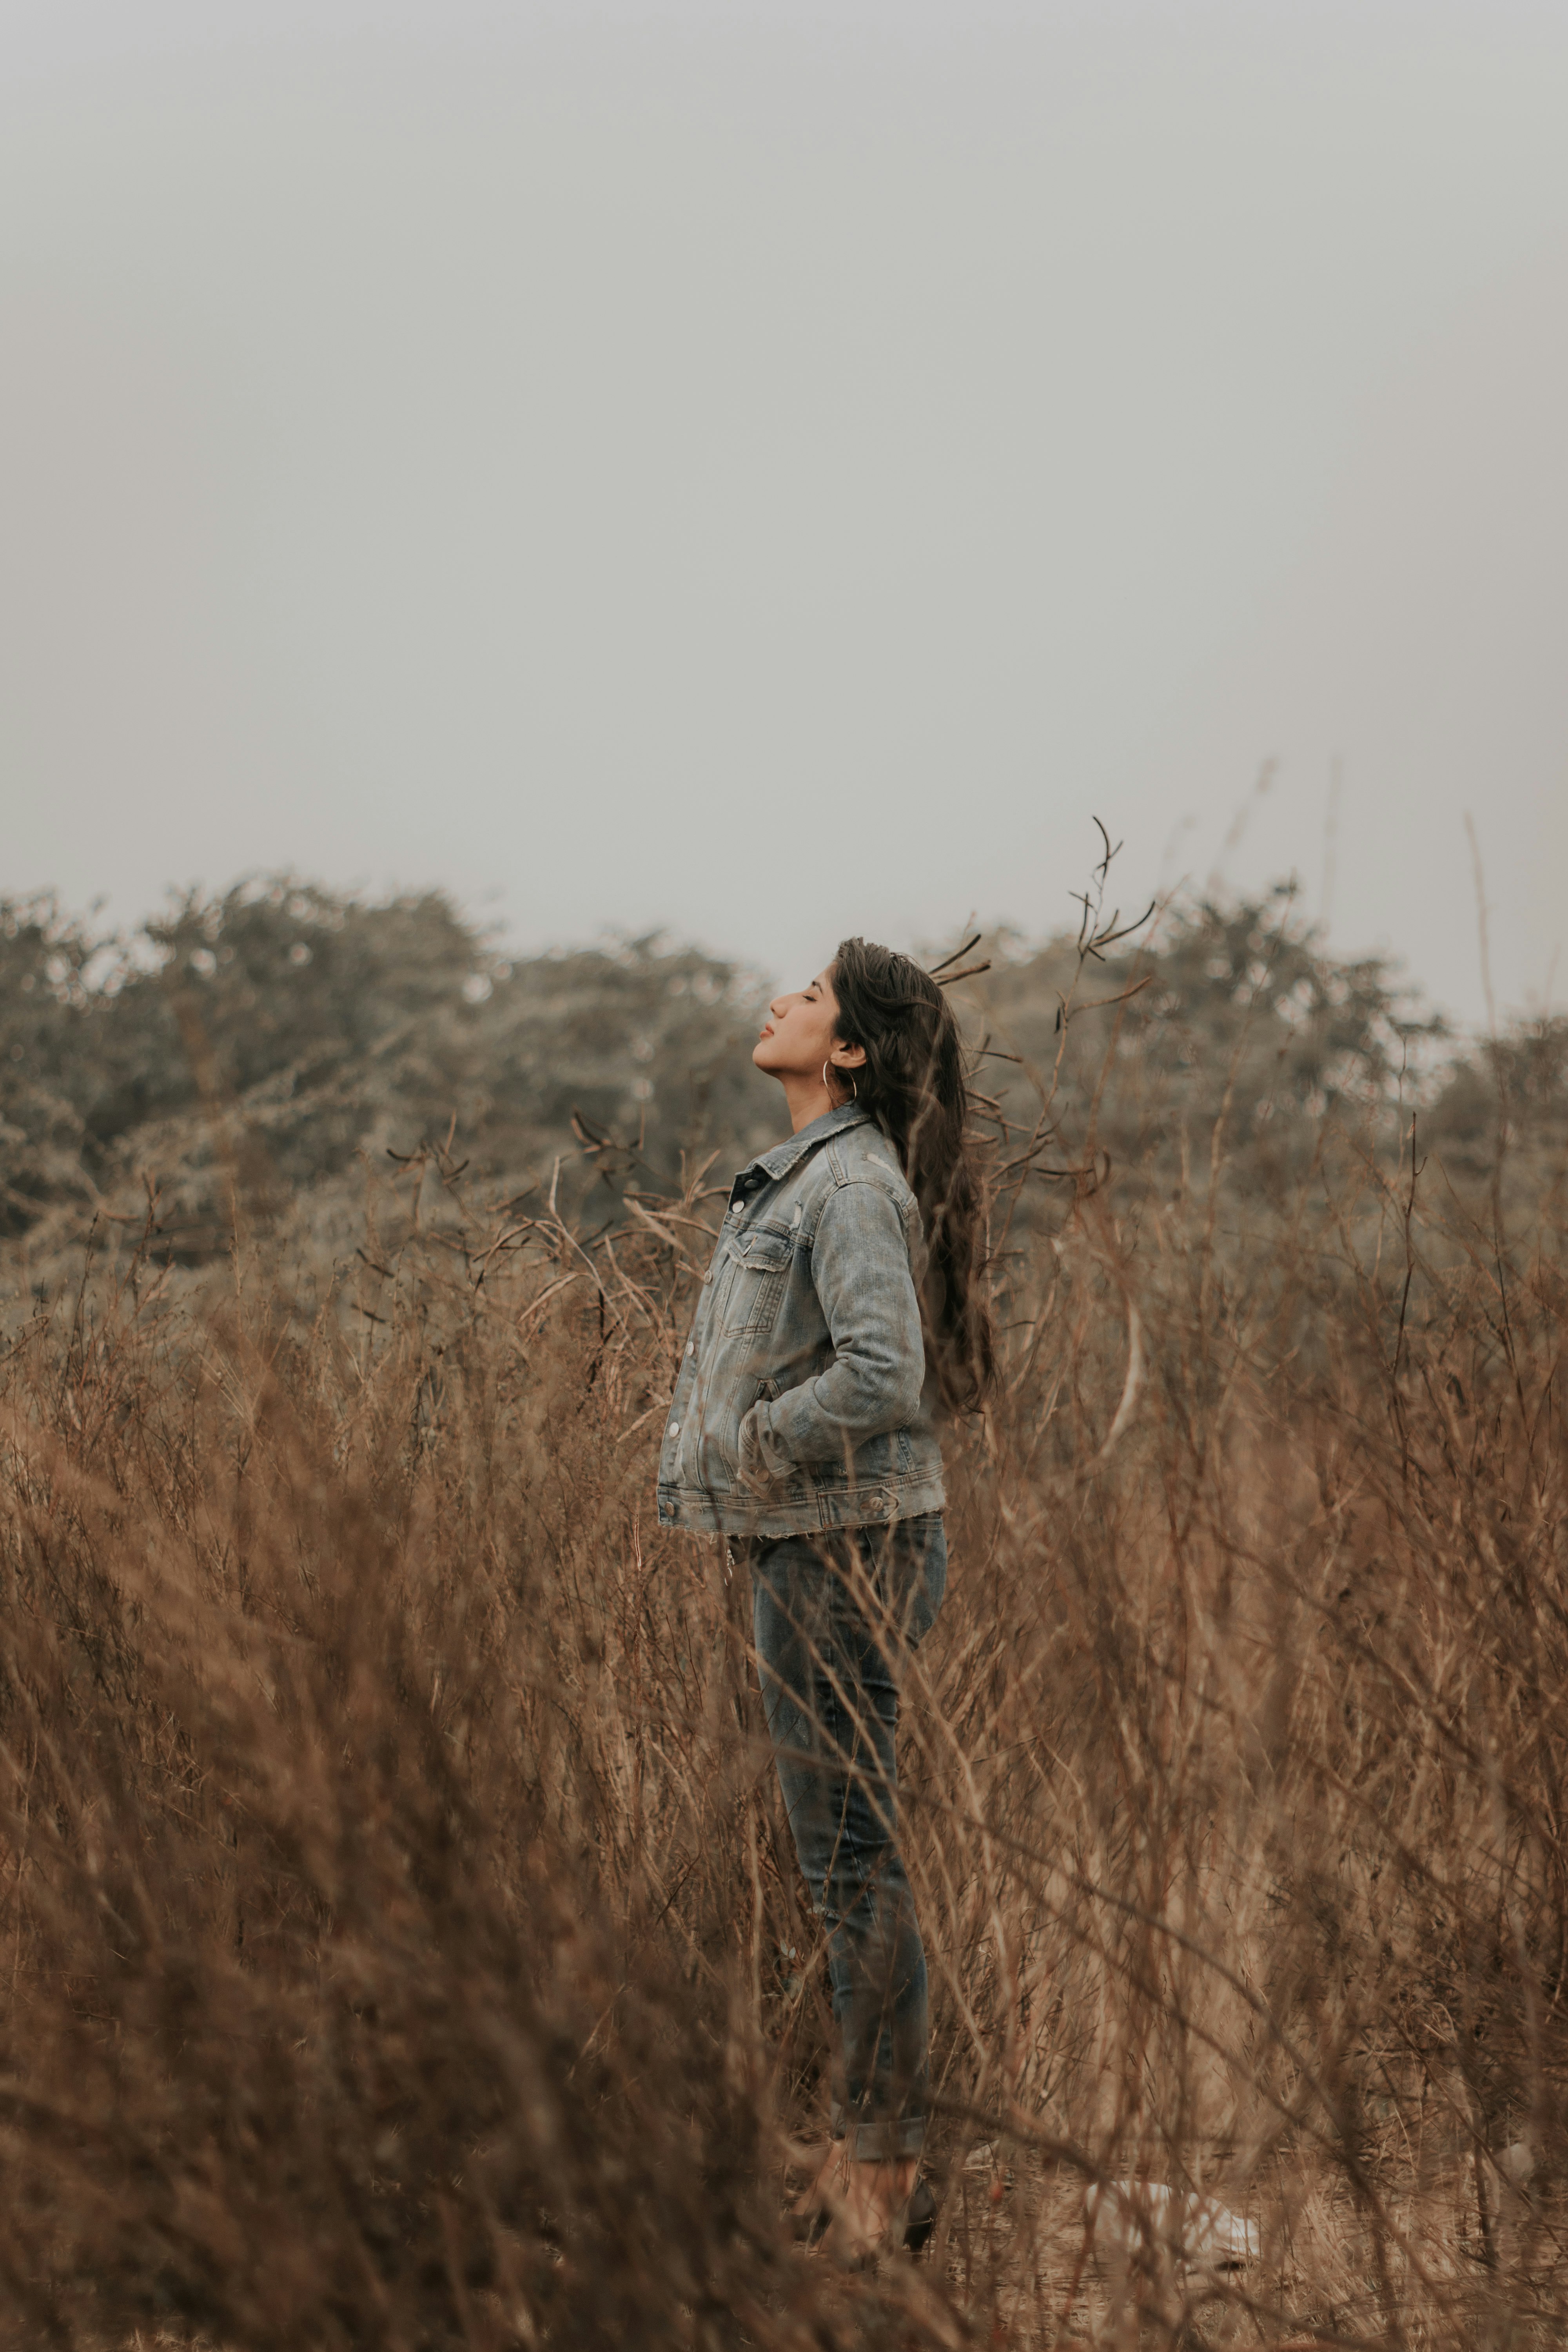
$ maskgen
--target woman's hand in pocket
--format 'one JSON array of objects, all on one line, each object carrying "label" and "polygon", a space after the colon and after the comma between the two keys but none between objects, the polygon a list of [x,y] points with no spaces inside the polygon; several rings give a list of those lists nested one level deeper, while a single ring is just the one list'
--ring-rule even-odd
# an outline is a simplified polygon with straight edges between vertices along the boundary
[{"label": "woman's hand in pocket", "polygon": [[764,1400],[758,1400],[744,1415],[740,1424],[738,1474],[739,1483],[752,1494],[763,1494],[773,1490],[778,1483],[777,1474],[769,1466],[763,1452],[761,1415],[765,1409]]}]

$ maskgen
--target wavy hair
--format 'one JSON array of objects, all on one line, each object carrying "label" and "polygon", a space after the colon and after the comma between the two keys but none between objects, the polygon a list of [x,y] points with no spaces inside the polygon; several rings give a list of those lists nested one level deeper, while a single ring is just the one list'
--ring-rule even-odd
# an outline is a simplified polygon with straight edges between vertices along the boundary
[{"label": "wavy hair", "polygon": [[838,1007],[837,1032],[841,1043],[864,1048],[866,1064],[853,1073],[858,1099],[892,1142],[921,1213],[928,1251],[921,1307],[929,1349],[944,1400],[956,1410],[974,1410],[992,1383],[995,1366],[993,1323],[979,1279],[984,1255],[983,1196],[967,1130],[968,1099],[962,1038],[952,1011],[936,981],[910,958],[855,936],[841,942],[829,973]]}]

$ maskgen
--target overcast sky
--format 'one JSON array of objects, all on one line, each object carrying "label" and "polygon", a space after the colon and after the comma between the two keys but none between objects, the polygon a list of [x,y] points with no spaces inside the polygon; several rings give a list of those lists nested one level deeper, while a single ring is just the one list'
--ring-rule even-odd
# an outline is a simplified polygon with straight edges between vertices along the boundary
[{"label": "overcast sky", "polygon": [[1482,852],[1499,1009],[1568,992],[1568,10],[1486,5],[989,5],[989,0],[473,6],[461,0],[0,0],[0,895],[49,886],[130,922],[176,885],[285,865],[338,885],[445,885],[525,947],[661,926],[784,976],[813,970],[848,928],[908,945],[976,917],[1055,929],[1092,860],[1094,814],[1123,841],[1120,895],[1298,877],[1341,952],[1384,947],[1461,1019],[1485,1016],[1467,812]]}]

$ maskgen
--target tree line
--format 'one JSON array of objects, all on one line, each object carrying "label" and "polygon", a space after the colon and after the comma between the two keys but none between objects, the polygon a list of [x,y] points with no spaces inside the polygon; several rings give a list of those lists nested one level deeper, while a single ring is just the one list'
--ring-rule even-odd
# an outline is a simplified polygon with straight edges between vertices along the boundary
[{"label": "tree line", "polygon": [[[183,898],[132,934],[108,933],[47,898],[0,901],[0,1243],[27,1250],[151,1219],[166,1251],[195,1263],[223,1247],[236,1204],[259,1221],[426,1150],[500,1196],[544,1194],[615,1216],[626,1190],[669,1191],[710,1160],[721,1173],[777,1137],[778,1101],[748,1058],[767,990],[754,972],[656,935],[534,957],[512,957],[436,891],[374,900],[281,875]],[[976,1110],[1028,1219],[1074,1190],[1111,1184],[1123,1208],[1206,1181],[1223,1157],[1233,1202],[1276,1202],[1301,1191],[1329,1136],[1397,1167],[1409,1150],[1471,1215],[1560,1215],[1568,1139],[1568,1022],[1539,1017],[1480,1044],[1454,1037],[1382,960],[1329,957],[1282,889],[1261,898],[1173,909],[1097,951],[1092,930],[1038,942],[1003,933],[984,940],[955,990],[975,1055]]]}]

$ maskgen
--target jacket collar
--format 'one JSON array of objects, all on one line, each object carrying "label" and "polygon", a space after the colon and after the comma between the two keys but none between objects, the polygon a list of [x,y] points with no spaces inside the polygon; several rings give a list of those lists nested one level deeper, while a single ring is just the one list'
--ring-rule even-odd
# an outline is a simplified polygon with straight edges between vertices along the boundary
[{"label": "jacket collar", "polygon": [[745,1186],[753,1171],[760,1171],[764,1181],[779,1181],[789,1173],[807,1153],[830,1137],[859,1124],[869,1122],[869,1112],[853,1102],[831,1109],[791,1136],[787,1140],[757,1156],[736,1180],[736,1189]]}]

